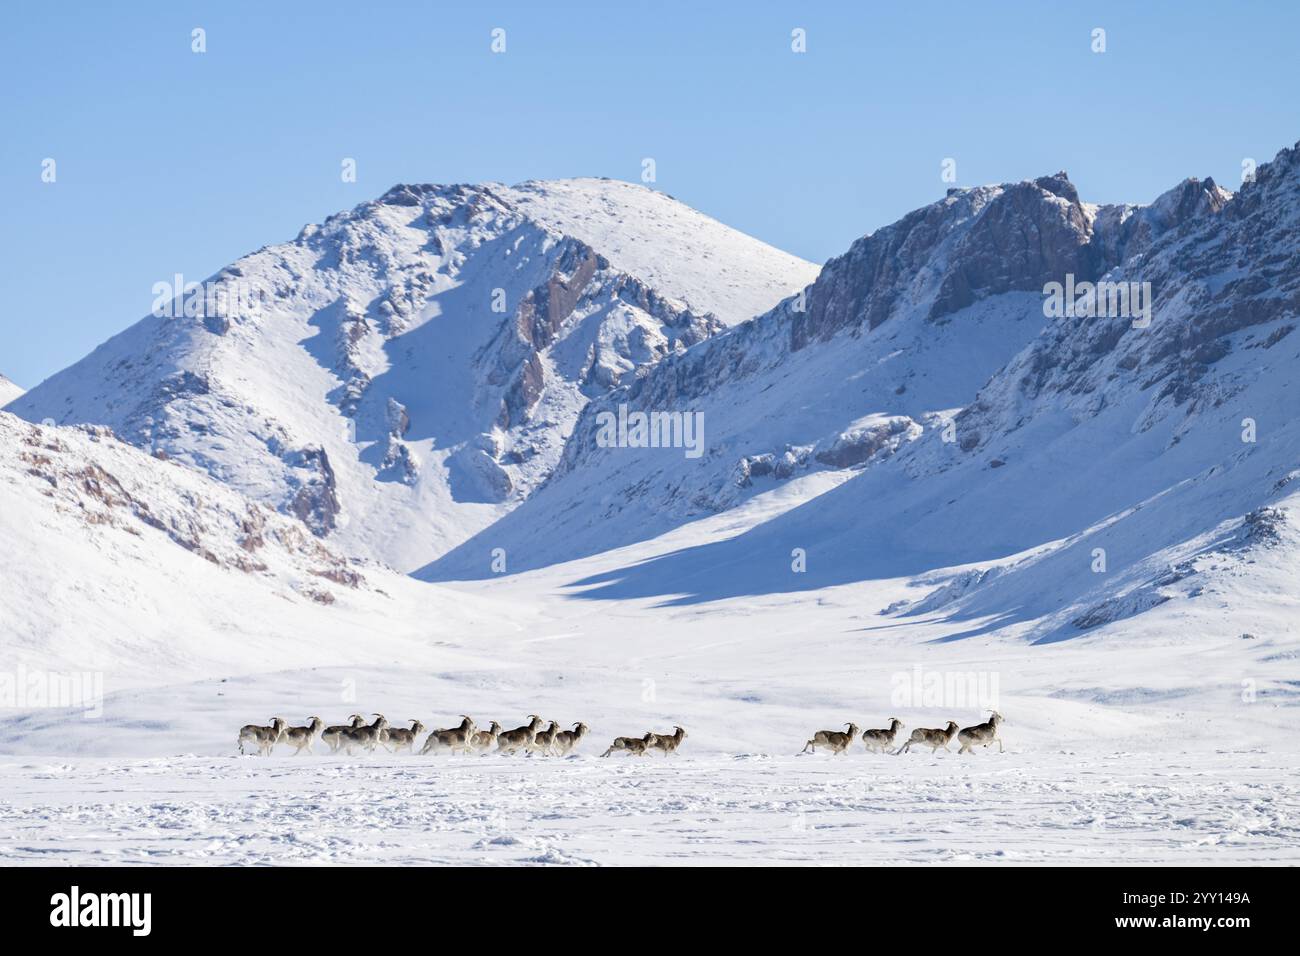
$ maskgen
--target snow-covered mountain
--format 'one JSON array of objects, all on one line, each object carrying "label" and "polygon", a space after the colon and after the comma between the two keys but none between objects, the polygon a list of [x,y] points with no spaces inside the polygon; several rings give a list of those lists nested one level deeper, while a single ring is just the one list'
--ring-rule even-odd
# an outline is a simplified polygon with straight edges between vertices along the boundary
[{"label": "snow-covered mountain", "polygon": [[[817,472],[836,472],[841,480],[868,463],[882,461],[928,431],[942,429],[991,377],[1044,330],[1043,285],[1071,274],[1081,281],[1096,279],[1120,263],[1139,256],[1166,232],[1220,210],[1230,196],[1211,181],[1187,180],[1149,206],[1095,206],[1083,203],[1064,172],[1032,181],[948,192],[947,197],[857,241],[844,255],[829,262],[811,287],[764,314],[667,361],[588,406],[553,478],[527,504],[422,572],[429,577],[478,576],[489,568],[483,557],[489,547],[506,547],[517,568],[535,567],[643,540],[690,520],[725,510],[790,478]],[[631,412],[690,412],[703,423],[707,452],[696,460],[670,449],[610,447],[598,440],[601,417],[622,407]]]},{"label": "snow-covered mountain", "polygon": [[[1235,197],[1209,180],[1187,179],[1147,206],[1087,204],[1064,173],[1016,183],[959,190],[858,241],[801,288],[812,269],[643,188],[600,181],[469,187],[404,186],[221,272],[216,283],[251,286],[254,308],[196,321],[150,318],[12,404],[26,418],[106,419],[135,443],[204,469],[239,491],[298,517],[345,552],[383,558],[430,580],[474,578],[527,570],[608,553],[762,501],[710,540],[587,581],[587,596],[703,599],[824,587],[879,578],[912,580],[916,598],[891,605],[891,614],[981,614],[1053,640],[1161,604],[1206,561],[1222,571],[1287,533],[1286,485],[1296,465],[1285,392],[1294,371],[1295,158],[1286,150]],[[1154,321],[1074,317],[1044,308],[1049,286],[1095,282],[1149,284]],[[609,424],[640,414],[698,428],[699,448],[610,446]],[[783,289],[791,295],[747,321],[742,313]],[[1207,593],[1199,578],[1182,593]]]},{"label": "snow-covered mountain", "polygon": [[22,388],[0,373],[0,408],[20,397],[25,392]]},{"label": "snow-covered mountain", "polygon": [[[1120,209],[1082,205],[1064,177],[959,193],[857,243],[847,256],[828,264],[799,313],[790,303],[667,362],[585,410],[560,468],[547,486],[492,531],[519,566],[548,563],[652,536],[746,495],[828,469],[833,474],[737,532],[584,579],[586,598],[660,598],[684,602],[810,589],[875,579],[909,578],[916,597],[891,604],[889,614],[970,622],[969,635],[994,629],[1044,642],[1074,637],[1160,606],[1167,616],[1185,606],[1230,608],[1218,626],[1231,631],[1286,588],[1299,553],[1300,428],[1292,392],[1300,370],[1300,343],[1292,334],[1300,308],[1300,153],[1291,148],[1231,198],[1211,182],[1187,181],[1149,207]],[[598,448],[595,415],[620,402],[638,409],[701,408],[710,433],[708,454],[694,462],[664,449]],[[1083,280],[1151,284],[1151,319],[1044,316],[1044,287],[1070,273]],[[477,575],[473,541],[424,572],[431,578]],[[1008,349],[984,363],[992,378],[962,398],[992,337]],[[756,458],[758,437],[774,440],[770,458]],[[838,420],[816,403],[829,391]],[[1257,597],[1241,597],[1246,577]]]},{"label": "snow-covered mountain", "polygon": [[220,272],[204,286],[205,297],[173,287],[148,317],[20,398],[11,410],[32,421],[107,424],[126,441],[200,468],[240,492],[300,519],[349,553],[376,557],[402,569],[421,565],[508,512],[551,472],[582,406],[649,368],[769,306],[811,280],[817,269],[643,187],[603,179],[520,185],[404,186],[303,231],[294,242],[261,249]]}]

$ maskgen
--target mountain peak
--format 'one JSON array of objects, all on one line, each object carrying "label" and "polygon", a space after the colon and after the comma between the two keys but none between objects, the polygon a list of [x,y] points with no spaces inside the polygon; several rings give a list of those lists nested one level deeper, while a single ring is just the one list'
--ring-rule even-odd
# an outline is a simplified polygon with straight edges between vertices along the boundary
[{"label": "mountain peak", "polygon": [[24,389],[0,373],[0,408],[24,394]]},{"label": "mountain peak", "polygon": [[1039,177],[1033,181],[1036,186],[1045,191],[1061,197],[1072,203],[1079,203],[1079,196],[1076,188],[1070,180],[1066,171],[1062,170],[1049,176]]},{"label": "mountain peak", "polygon": [[1149,205],[1150,212],[1165,226],[1173,225],[1202,214],[1219,212],[1232,196],[1230,192],[1219,187],[1210,176],[1202,180],[1195,177],[1189,177],[1158,197]]},{"label": "mountain peak", "polygon": [[736,230],[670,196],[644,184],[606,178],[584,177],[548,180],[528,180],[512,186],[496,182],[476,184],[396,184],[376,200],[356,208],[358,213],[385,207],[424,207],[431,215],[424,227],[433,229],[464,216],[481,215],[488,209],[530,220],[546,230],[584,242],[616,268],[643,281],[700,314],[710,313],[731,326],[762,312],[817,278],[817,266]]},{"label": "mountain peak", "polygon": [[1041,290],[1045,282],[1069,272],[1085,277],[1092,274],[1091,221],[1064,171],[1032,180],[949,191],[947,196],[855,241],[846,253],[828,262],[807,296],[807,310],[792,317],[790,338],[795,352],[813,340],[826,340],[845,328],[862,325],[872,330],[892,315],[919,312],[935,322],[988,296],[1013,291]]}]

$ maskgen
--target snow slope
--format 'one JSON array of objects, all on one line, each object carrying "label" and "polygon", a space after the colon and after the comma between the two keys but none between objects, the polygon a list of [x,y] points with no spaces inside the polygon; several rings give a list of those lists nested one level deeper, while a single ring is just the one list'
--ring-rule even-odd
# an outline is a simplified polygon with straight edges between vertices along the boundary
[{"label": "snow slope", "polygon": [[258,501],[298,517],[344,550],[404,568],[418,567],[510,510],[550,473],[585,402],[797,289],[815,275],[815,266],[771,249],[643,187],[597,179],[518,186],[397,186],[383,197],[304,229],[296,241],[254,252],[211,278],[212,302],[184,311],[196,297],[181,296],[175,318],[151,315],[19,399],[12,410],[29,419],[107,424],[126,440],[198,468]]},{"label": "snow slope", "polygon": [[103,428],[40,427],[0,411],[0,541],[4,541],[5,563],[0,589],[1,673],[12,675],[20,666],[41,673],[101,672],[106,690],[225,673],[247,673],[308,660],[345,662],[415,645],[424,651],[441,635],[481,614],[463,597],[419,587],[418,605],[435,617],[372,628],[367,624],[416,588],[387,569],[344,558],[310,534],[303,525],[246,499],[217,482],[175,462],[155,459],[117,440]]},{"label": "snow slope", "polygon": [[24,393],[23,389],[4,376],[0,374],[0,408],[13,401]]},{"label": "snow slope", "polygon": [[512,189],[496,186],[527,215],[600,250],[616,266],[666,295],[684,302],[694,311],[712,313],[731,326],[770,309],[772,305],[815,280],[818,267],[728,227],[661,192],[630,183],[611,180],[573,179],[524,183]]}]

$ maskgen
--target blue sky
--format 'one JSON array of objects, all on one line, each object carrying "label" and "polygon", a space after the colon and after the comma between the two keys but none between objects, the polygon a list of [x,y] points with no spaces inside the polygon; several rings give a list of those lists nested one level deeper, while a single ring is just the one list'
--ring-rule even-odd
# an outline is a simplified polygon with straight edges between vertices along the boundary
[{"label": "blue sky", "polygon": [[[1244,156],[1264,161],[1300,138],[1295,53],[1300,6],[1289,0],[1245,4],[1173,2],[681,3],[340,3],[328,2],[68,4],[50,1],[9,7],[0,34],[3,136],[0,140],[0,372],[30,387],[150,311],[153,284],[179,272],[196,281],[255,248],[292,238],[304,224],[379,195],[395,182],[502,181],[589,175],[638,180],[644,156],[657,161],[658,188],[742,230],[818,263],[844,250],[853,239],[943,195],[940,163],[954,157],[959,185],[1015,180],[1066,169],[1088,201],[1146,201],[1187,175],[1211,176],[1236,189]],[[492,28],[506,29],[506,54],[489,52]],[[790,32],[807,30],[807,53],[792,54]],[[194,27],[206,29],[207,53],[190,52]],[[343,158],[357,160],[358,182],[341,182]],[[1091,52],[1093,28],[1106,29],[1106,53]],[[41,182],[43,159],[56,159],[57,182]]]}]

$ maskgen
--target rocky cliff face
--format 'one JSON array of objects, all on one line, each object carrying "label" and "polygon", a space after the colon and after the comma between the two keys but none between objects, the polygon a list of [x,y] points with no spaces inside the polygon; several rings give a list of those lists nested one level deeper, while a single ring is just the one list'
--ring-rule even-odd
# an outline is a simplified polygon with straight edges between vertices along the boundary
[{"label": "rocky cliff face", "polygon": [[1218,374],[1233,353],[1250,349],[1261,359],[1290,335],[1300,308],[1300,180],[1296,151],[1290,148],[1265,167],[1229,202],[1214,184],[1190,180],[1164,196],[1148,211],[1127,217],[1126,224],[1139,221],[1119,246],[1141,249],[1118,262],[1106,275],[1114,283],[1150,283],[1153,296],[1151,326],[1140,329],[1128,317],[1058,320],[1008,366],[956,419],[968,452],[991,447],[1023,421],[1028,406],[1064,409],[1077,418],[1090,417],[1113,405],[1140,395],[1144,409],[1133,427],[1144,431],[1170,416],[1187,417],[1229,401],[1246,386],[1236,374]]},{"label": "rocky cliff face", "polygon": [[1095,216],[1093,246],[1095,254],[1094,278],[1147,250],[1161,235],[1188,222],[1218,213],[1232,197],[1231,193],[1214,183],[1213,179],[1188,178],[1146,206],[1124,205],[1110,205],[1098,207]]},{"label": "rocky cliff face", "polygon": [[792,319],[791,348],[796,351],[814,340],[826,341],[845,328],[873,329],[907,306],[924,301],[928,318],[935,322],[981,299],[1004,292],[1038,290],[1049,277],[1072,271],[1086,277],[1093,272],[1089,247],[1092,221],[1064,172],[1030,182],[952,191],[945,200],[914,212],[896,223],[857,241],[845,255],[829,262],[807,296],[806,309]]},{"label": "rocky cliff face", "polygon": [[139,553],[164,563],[177,561],[183,551],[216,568],[247,576],[275,588],[285,588],[314,603],[331,604],[346,590],[367,587],[364,567],[345,558],[309,534],[298,522],[242,497],[209,478],[159,456],[150,456],[120,441],[101,425],[70,428],[34,425],[0,411],[0,479],[13,520],[24,514],[35,525],[57,525],[73,538],[85,538],[83,546],[96,550],[96,537],[109,530],[124,532],[140,542]]},{"label": "rocky cliff face", "polygon": [[1006,292],[1040,292],[1045,284],[1072,273],[1079,281],[1092,281],[1150,246],[1158,237],[1188,221],[1218,212],[1231,196],[1212,182],[1189,179],[1148,206],[1086,206],[1064,171],[1022,183],[952,191],[945,200],[916,211],[893,224],[857,241],[844,256],[830,261],[807,294],[806,308],[791,320],[791,349],[798,350],[814,340],[825,341],[845,328],[875,328],[909,302],[927,301],[927,318],[936,322],[981,300]]}]

